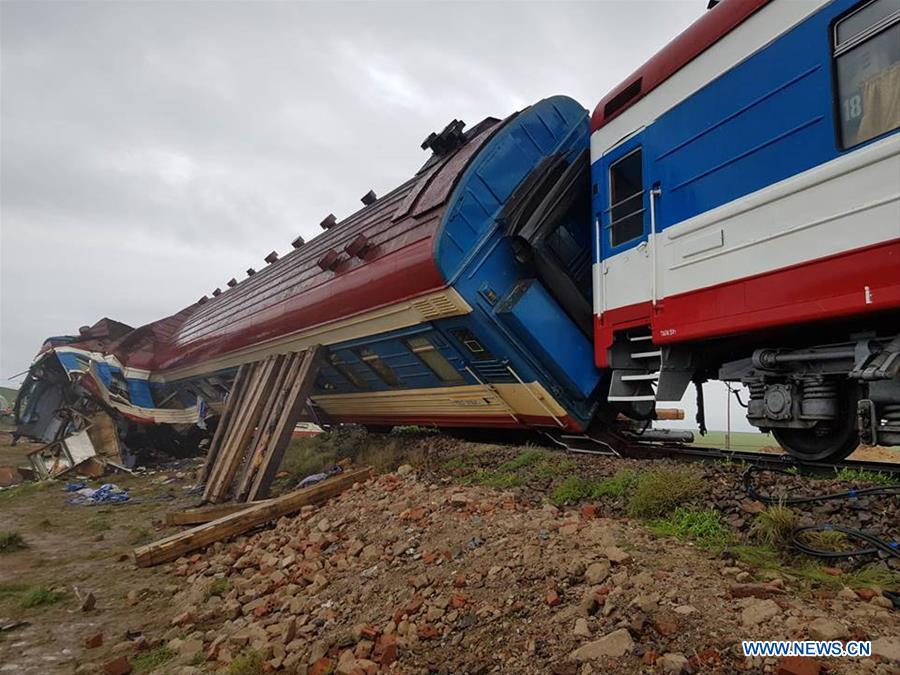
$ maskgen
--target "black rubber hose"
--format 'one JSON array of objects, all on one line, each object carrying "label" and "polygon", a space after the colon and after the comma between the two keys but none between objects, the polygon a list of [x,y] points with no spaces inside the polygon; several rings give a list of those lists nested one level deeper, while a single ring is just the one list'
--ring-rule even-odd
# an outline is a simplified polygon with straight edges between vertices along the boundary
[{"label": "black rubber hose", "polygon": [[[808,555],[823,558],[835,559],[840,558],[879,554],[885,557],[891,557],[900,558],[900,545],[897,541],[887,542],[863,531],[838,525],[815,525],[795,529],[792,534],[792,544],[798,550]],[[801,534],[813,531],[833,531],[840,532],[850,538],[868,543],[870,547],[851,550],[837,551],[814,548],[801,540]]]},{"label": "black rubber hose", "polygon": [[759,493],[753,485],[752,478],[754,474],[766,471],[789,476],[793,475],[788,471],[766,467],[750,466],[745,471],[743,475],[743,482],[746,493],[753,499],[766,504],[800,504],[839,499],[853,499],[863,496],[885,496],[900,495],[900,485],[880,486],[858,489],[852,489],[842,492],[817,495],[793,497],[775,497]]}]

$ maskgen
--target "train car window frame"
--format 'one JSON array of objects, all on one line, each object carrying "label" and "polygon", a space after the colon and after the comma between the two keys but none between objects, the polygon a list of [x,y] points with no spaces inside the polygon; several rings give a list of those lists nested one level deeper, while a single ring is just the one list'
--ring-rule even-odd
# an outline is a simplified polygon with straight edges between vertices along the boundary
[{"label": "train car window frame", "polygon": [[[446,384],[458,384],[465,381],[462,376],[450,362],[426,336],[413,336],[405,339],[405,344],[416,357],[437,377]],[[417,344],[413,344],[417,341],[422,341]]]},{"label": "train car window frame", "polygon": [[392,387],[396,387],[402,384],[400,379],[392,368],[376,353],[367,347],[361,347],[354,350],[358,358],[387,386]]},{"label": "train car window frame", "polygon": [[360,390],[364,390],[368,389],[367,385],[361,379],[352,369],[349,364],[341,360],[334,354],[328,355],[328,361],[331,366],[353,387]]},{"label": "train car window frame", "polygon": [[[900,0],[868,0],[837,19],[832,26],[832,62],[836,125],[839,147],[845,151],[900,128],[900,120],[890,103],[894,99],[900,100]],[[875,72],[862,80],[864,71],[873,68],[872,64],[879,60],[887,65],[875,66]],[[866,112],[876,101],[878,105],[867,118]]]},{"label": "train car window frame", "polygon": [[[609,239],[611,248],[615,248],[641,238],[645,232],[644,216],[646,209],[644,202],[645,189],[642,147],[638,146],[609,164],[607,171],[608,189],[608,206],[606,210],[608,218]],[[641,189],[619,199],[616,184],[616,169],[627,162],[634,162],[636,157],[639,173],[637,182]],[[616,210],[636,198],[640,198],[640,208],[626,212],[622,215],[617,215]],[[639,229],[634,228],[634,223],[639,223]]]}]

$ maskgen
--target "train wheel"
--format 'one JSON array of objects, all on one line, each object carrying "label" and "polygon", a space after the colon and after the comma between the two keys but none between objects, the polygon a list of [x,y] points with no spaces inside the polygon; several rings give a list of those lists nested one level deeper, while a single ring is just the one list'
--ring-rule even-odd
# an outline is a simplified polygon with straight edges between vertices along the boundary
[{"label": "train wheel", "polygon": [[841,399],[841,406],[837,420],[827,422],[821,421],[809,429],[772,429],[773,435],[791,456],[800,461],[840,461],[852,453],[859,445],[859,436],[856,427],[856,398],[846,394]]}]

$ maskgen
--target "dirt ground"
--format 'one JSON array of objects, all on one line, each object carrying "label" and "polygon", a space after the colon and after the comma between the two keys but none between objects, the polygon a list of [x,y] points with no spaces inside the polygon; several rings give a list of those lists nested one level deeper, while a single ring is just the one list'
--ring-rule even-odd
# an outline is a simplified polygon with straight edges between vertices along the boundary
[{"label": "dirt ground", "polygon": [[[777,672],[778,660],[747,659],[738,653],[740,638],[805,639],[813,636],[875,640],[879,655],[865,659],[829,659],[816,663],[830,673],[900,673],[900,614],[881,593],[900,579],[885,563],[828,568],[828,563],[780,556],[746,544],[761,505],[740,496],[740,468],[566,456],[537,448],[474,444],[431,434],[318,441],[292,448],[281,485],[344,454],[378,467],[382,475],[326,504],[168,565],[139,570],[130,555],[133,547],[174,532],[163,525],[165,512],[197,504],[194,459],[135,475],[105,477],[131,493],[131,501],[116,505],[72,506],[62,481],[28,485],[0,492],[0,531],[20,533],[26,547],[0,556],[0,673],[94,673],[123,656],[136,673],[253,675],[260,672],[551,673]],[[634,497],[615,482],[647,471],[699,481],[704,487],[684,504],[699,513],[721,512],[723,529],[679,531],[667,510],[652,518],[633,514]],[[884,530],[897,523],[898,497],[857,502],[848,517]],[[803,482],[798,476],[788,489],[839,489],[846,481]],[[9,448],[8,437],[0,437],[0,465],[24,455],[25,447]],[[79,597],[93,593],[96,607],[82,612]],[[811,510],[798,515],[817,519],[825,513]]]}]

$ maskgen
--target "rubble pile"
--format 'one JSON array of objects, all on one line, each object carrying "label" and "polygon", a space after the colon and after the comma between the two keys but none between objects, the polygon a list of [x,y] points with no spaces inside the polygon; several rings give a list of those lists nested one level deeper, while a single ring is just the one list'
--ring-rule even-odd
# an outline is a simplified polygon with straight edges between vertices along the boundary
[{"label": "rubble pile", "polygon": [[298,515],[279,519],[271,528],[212,547],[169,564],[169,571],[186,582],[173,587],[171,629],[155,641],[179,655],[166,672],[207,672],[251,653],[262,659],[266,670],[294,673],[547,673],[720,672],[776,670],[777,660],[745,659],[739,652],[740,639],[804,639],[822,635],[874,640],[876,656],[856,662],[861,672],[890,673],[900,648],[894,616],[880,593],[858,594],[848,589],[831,597],[804,600],[785,592],[783,579],[750,582],[744,564],[657,538],[634,521],[603,519],[594,505],[569,510],[523,500],[515,493],[427,480],[405,464],[397,472],[368,480],[322,506],[305,506]]}]

